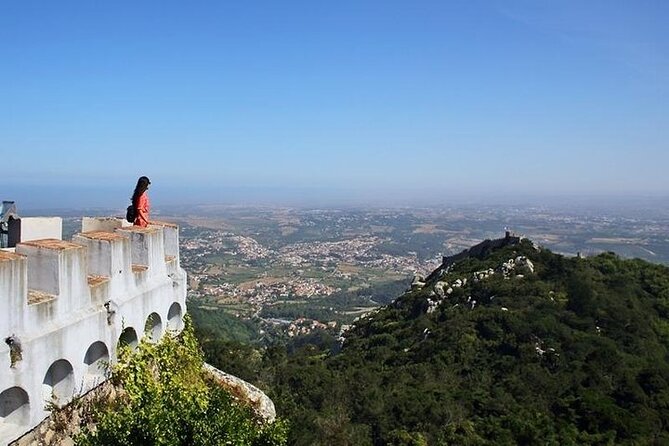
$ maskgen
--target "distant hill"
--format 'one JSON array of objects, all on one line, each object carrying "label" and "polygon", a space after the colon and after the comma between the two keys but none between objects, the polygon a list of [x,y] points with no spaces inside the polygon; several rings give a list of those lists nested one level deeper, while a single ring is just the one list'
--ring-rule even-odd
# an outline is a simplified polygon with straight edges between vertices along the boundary
[{"label": "distant hill", "polygon": [[622,260],[611,252],[588,258],[567,258],[533,246],[527,239],[461,259],[420,281],[390,305],[356,322],[344,335],[343,345],[337,354],[309,345],[290,355],[280,348],[268,350],[255,378],[277,404],[278,413],[292,420],[291,444],[302,445],[508,445],[669,444],[669,268],[639,260]]}]

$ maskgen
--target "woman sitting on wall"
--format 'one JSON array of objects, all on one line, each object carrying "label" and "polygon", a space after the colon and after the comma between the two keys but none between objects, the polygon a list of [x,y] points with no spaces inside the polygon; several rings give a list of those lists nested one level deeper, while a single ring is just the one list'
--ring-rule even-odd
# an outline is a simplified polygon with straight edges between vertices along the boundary
[{"label": "woman sitting on wall", "polygon": [[132,202],[135,208],[135,215],[134,226],[147,227],[149,223],[149,218],[150,204],[147,192],[150,184],[149,177],[143,176],[138,179],[138,181],[132,197]]}]

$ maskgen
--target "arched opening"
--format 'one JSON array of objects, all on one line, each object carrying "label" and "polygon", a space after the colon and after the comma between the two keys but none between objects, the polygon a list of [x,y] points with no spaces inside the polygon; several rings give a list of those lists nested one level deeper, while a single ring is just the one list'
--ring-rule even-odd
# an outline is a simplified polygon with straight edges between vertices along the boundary
[{"label": "arched opening", "polygon": [[145,335],[149,337],[150,341],[155,342],[159,340],[162,334],[162,322],[161,318],[159,314],[154,312],[149,315],[147,319],[145,324],[144,331]]},{"label": "arched opening", "polygon": [[67,360],[61,359],[52,364],[48,370],[43,381],[43,397],[46,402],[50,402],[60,407],[68,402],[74,394],[75,384],[73,369],[72,365]]},{"label": "arched opening", "polygon": [[180,304],[175,301],[170,307],[168,313],[168,327],[173,330],[179,331],[183,328],[182,311]]},{"label": "arched opening", "polygon": [[24,425],[29,422],[30,408],[28,395],[21,387],[12,387],[0,393],[0,426],[5,425]]},{"label": "arched opening", "polygon": [[138,341],[138,337],[136,331],[131,327],[126,327],[123,331],[119,338],[118,346],[129,346],[133,350],[137,349]]},{"label": "arched opening", "polygon": [[97,341],[90,346],[86,352],[84,359],[84,362],[87,367],[84,375],[83,382],[84,390],[88,390],[103,382],[106,378],[109,367],[109,352],[106,345],[102,341]]}]

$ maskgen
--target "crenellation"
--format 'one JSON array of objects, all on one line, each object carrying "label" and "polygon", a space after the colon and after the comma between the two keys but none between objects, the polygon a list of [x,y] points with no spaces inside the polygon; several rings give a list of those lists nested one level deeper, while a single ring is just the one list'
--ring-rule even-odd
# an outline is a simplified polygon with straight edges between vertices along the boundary
[{"label": "crenellation", "polygon": [[109,299],[110,293],[110,277],[90,275],[87,277],[91,299],[91,303],[95,306],[103,305]]},{"label": "crenellation", "polygon": [[82,217],[82,233],[95,232],[102,232],[113,233],[116,229],[124,227],[132,226],[132,224],[120,218],[112,217]]},{"label": "crenellation", "polygon": [[62,260],[62,253],[69,249],[79,249],[81,246],[55,239],[45,239],[35,241],[23,242],[16,245],[16,253],[25,255],[28,259],[28,285],[29,289],[40,291],[49,294],[56,295],[60,295],[60,268]]},{"label": "crenellation", "polygon": [[[101,297],[103,302],[113,298],[120,299],[126,294],[128,288],[134,287],[134,279],[131,269],[131,243],[128,237],[116,232],[93,231],[75,235],[72,241],[86,247],[87,253],[88,275],[109,278],[107,295]],[[100,290],[91,291],[91,299],[95,298],[95,302],[100,302]]]},{"label": "crenellation", "polygon": [[70,243],[56,238],[25,241],[17,244],[15,253],[0,249],[0,336],[20,342],[21,352],[20,358],[5,342],[0,345],[0,443],[4,444],[34,427],[50,413],[44,408],[47,399],[59,406],[68,403],[76,393],[86,391],[106,380],[103,364],[115,360],[118,343],[122,337],[133,344],[148,335],[156,340],[168,330],[181,330],[185,311],[186,274],[178,265],[178,227],[170,224],[154,225],[148,228],[127,227],[115,218],[85,218],[81,229],[92,229],[75,235]]},{"label": "crenellation", "polygon": [[[16,247],[16,252],[28,256],[28,288],[32,293],[36,304],[53,299],[49,295],[54,296],[54,317],[66,316],[71,312],[90,304],[90,294],[87,281],[87,269],[86,251],[83,246],[70,242],[54,239],[45,239],[20,243]],[[40,316],[35,322],[44,323]]]},{"label": "crenellation", "polygon": [[159,227],[154,226],[146,228],[136,227],[118,229],[117,232],[127,236],[130,240],[133,265],[143,266],[147,267],[148,273],[145,277],[147,278],[166,275],[165,254],[163,239],[163,230]]},{"label": "crenellation", "polygon": [[157,221],[152,221],[150,226],[157,226],[162,227],[163,231],[164,244],[165,256],[176,259],[178,268],[179,262],[179,245],[178,226],[172,223]]}]

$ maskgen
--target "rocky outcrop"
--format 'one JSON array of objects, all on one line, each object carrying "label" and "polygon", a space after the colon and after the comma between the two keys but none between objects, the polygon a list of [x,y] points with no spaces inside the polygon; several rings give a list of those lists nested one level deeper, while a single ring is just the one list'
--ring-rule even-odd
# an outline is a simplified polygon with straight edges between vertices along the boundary
[{"label": "rocky outcrop", "polygon": [[204,368],[212,377],[235,397],[242,402],[251,406],[257,415],[267,422],[273,422],[276,418],[276,412],[274,404],[270,398],[263,392],[259,389],[251,384],[239,378],[221,371],[209,364],[205,364]]},{"label": "rocky outcrop", "polygon": [[509,278],[515,273],[516,277],[523,277],[523,273],[534,273],[534,265],[531,260],[524,256],[519,256],[514,259],[513,258],[503,263],[499,269],[505,278]]},{"label": "rocky outcrop", "polygon": [[[438,273],[441,278],[433,286],[431,291],[426,299],[427,305],[424,310],[429,314],[435,311],[440,304],[444,302],[450,302],[455,308],[461,303],[473,310],[477,305],[477,301],[470,296],[458,302],[456,301],[452,302],[450,296],[456,288],[460,288],[465,289],[468,283],[468,277],[454,278],[450,277],[451,282],[446,282],[445,277],[449,274],[445,268]],[[536,271],[533,262],[525,256],[516,256],[518,257],[508,259],[495,269],[491,268],[484,270],[474,272],[471,276],[471,282],[476,283],[489,279],[496,275],[501,276],[505,279],[515,278],[520,279],[524,278],[526,274],[532,274]],[[490,296],[490,301],[494,300],[494,296]],[[504,306],[502,311],[508,311]],[[431,274],[435,277],[435,272]]]},{"label": "rocky outcrop", "polygon": [[425,279],[421,276],[419,275],[415,275],[412,282],[411,287],[413,288],[417,288],[419,289],[424,287],[425,285]]}]

